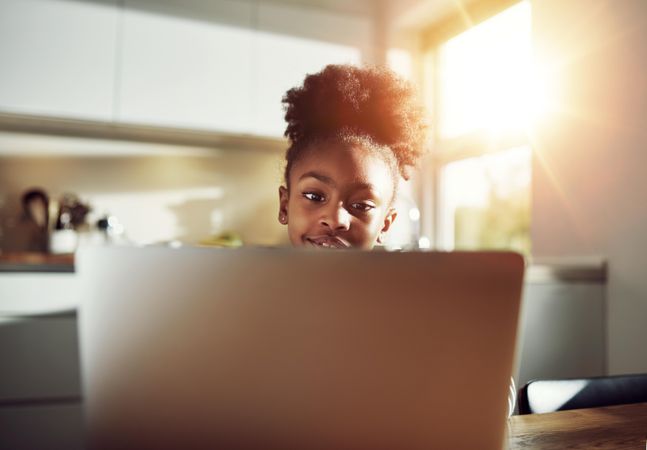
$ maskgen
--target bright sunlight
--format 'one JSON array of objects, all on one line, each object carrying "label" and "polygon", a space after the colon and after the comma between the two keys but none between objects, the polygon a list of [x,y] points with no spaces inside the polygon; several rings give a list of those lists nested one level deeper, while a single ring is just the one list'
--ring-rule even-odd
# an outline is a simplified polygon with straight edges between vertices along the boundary
[{"label": "bright sunlight", "polygon": [[537,79],[533,65],[531,30],[531,6],[527,0],[510,8],[446,42],[440,49],[440,116],[439,131],[441,139],[452,138],[476,132],[484,132],[495,136],[512,132],[524,131],[541,111],[545,96],[541,85]]}]

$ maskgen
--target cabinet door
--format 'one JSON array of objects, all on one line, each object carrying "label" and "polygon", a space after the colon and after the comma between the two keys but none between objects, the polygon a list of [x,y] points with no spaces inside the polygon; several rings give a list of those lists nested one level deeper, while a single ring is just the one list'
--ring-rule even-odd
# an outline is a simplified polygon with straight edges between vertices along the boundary
[{"label": "cabinet door", "polygon": [[302,84],[305,76],[320,71],[325,65],[346,63],[358,64],[367,59],[366,54],[371,51],[372,27],[369,18],[328,12],[313,8],[302,8],[265,2],[258,5],[258,31],[256,39],[258,70],[255,71],[254,90],[256,94],[255,109],[255,132],[262,135],[281,136],[285,128],[284,115],[281,100],[286,91],[291,88]]},{"label": "cabinet door", "polygon": [[543,379],[596,376],[605,375],[606,350],[605,345],[605,288],[604,284],[584,283],[553,282],[544,284],[540,283],[526,283],[519,326],[520,334],[518,339],[519,367],[518,374],[519,388],[532,379]]},{"label": "cabinet door", "polygon": [[79,349],[76,318],[73,314],[68,317],[46,318],[41,319],[0,317],[0,406],[4,402],[17,400],[35,403],[44,399],[75,399],[81,395]]},{"label": "cabinet door", "polygon": [[38,450],[80,450],[84,448],[84,436],[82,406],[79,402],[69,404],[56,404],[52,405],[46,404],[26,406],[22,405],[10,407],[6,406],[0,406],[0,449]]},{"label": "cabinet door", "polygon": [[123,33],[119,85],[119,109],[117,117],[119,121],[186,128],[197,128],[238,132],[248,132],[251,124],[251,87],[253,28],[251,3],[226,0],[189,0],[180,2],[171,0],[126,0],[123,21]]},{"label": "cabinet door", "polygon": [[69,1],[65,0],[1,0],[0,8],[0,111],[106,120],[112,120],[115,58],[118,23],[116,0]]}]

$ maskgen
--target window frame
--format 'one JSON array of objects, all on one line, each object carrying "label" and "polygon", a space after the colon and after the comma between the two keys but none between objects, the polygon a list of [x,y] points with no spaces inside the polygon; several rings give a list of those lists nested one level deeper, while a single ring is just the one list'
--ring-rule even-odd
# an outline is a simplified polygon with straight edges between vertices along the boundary
[{"label": "window frame", "polygon": [[440,250],[454,250],[454,242],[447,242],[448,231],[444,229],[442,217],[443,206],[442,181],[442,170],[451,163],[485,155],[498,153],[510,149],[531,144],[527,133],[520,131],[505,132],[495,137],[486,132],[478,131],[451,138],[441,138],[438,127],[432,125],[438,123],[441,110],[440,103],[440,73],[439,54],[441,46],[451,39],[465,32],[511,7],[523,2],[525,0],[480,0],[460,7],[460,11],[431,25],[421,32],[421,57],[423,62],[420,68],[423,95],[432,126],[429,138],[430,154],[421,164],[421,178],[419,183],[421,204],[424,205],[421,220],[421,235],[430,238],[430,247]]}]

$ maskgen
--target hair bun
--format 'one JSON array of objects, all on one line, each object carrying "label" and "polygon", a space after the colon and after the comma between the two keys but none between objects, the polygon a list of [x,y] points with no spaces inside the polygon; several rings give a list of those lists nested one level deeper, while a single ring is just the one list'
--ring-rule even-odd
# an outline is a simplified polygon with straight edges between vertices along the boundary
[{"label": "hair bun", "polygon": [[292,146],[298,147],[313,139],[335,136],[341,133],[349,133],[368,137],[378,144],[388,146],[396,158],[400,173],[408,179],[407,167],[416,165],[424,150],[427,126],[424,119],[424,112],[411,85],[386,68],[360,68],[348,65],[328,65],[320,72],[306,76],[303,86],[291,89],[283,96],[287,126],[284,134],[291,142]]}]

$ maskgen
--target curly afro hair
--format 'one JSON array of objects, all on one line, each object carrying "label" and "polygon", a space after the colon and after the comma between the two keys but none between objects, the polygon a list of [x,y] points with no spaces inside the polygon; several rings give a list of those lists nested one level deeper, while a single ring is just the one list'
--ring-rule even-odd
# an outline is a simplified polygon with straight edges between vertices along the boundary
[{"label": "curly afro hair", "polygon": [[376,146],[388,148],[394,157],[398,172],[405,179],[409,179],[409,170],[416,165],[424,151],[427,126],[424,117],[424,112],[411,85],[386,68],[360,68],[348,65],[328,65],[321,72],[306,76],[303,86],[290,89],[283,97],[287,125],[284,135],[291,141],[286,156],[285,180],[288,184],[290,169],[301,154],[312,143],[323,140],[336,139],[347,141],[349,137],[360,138]]}]

